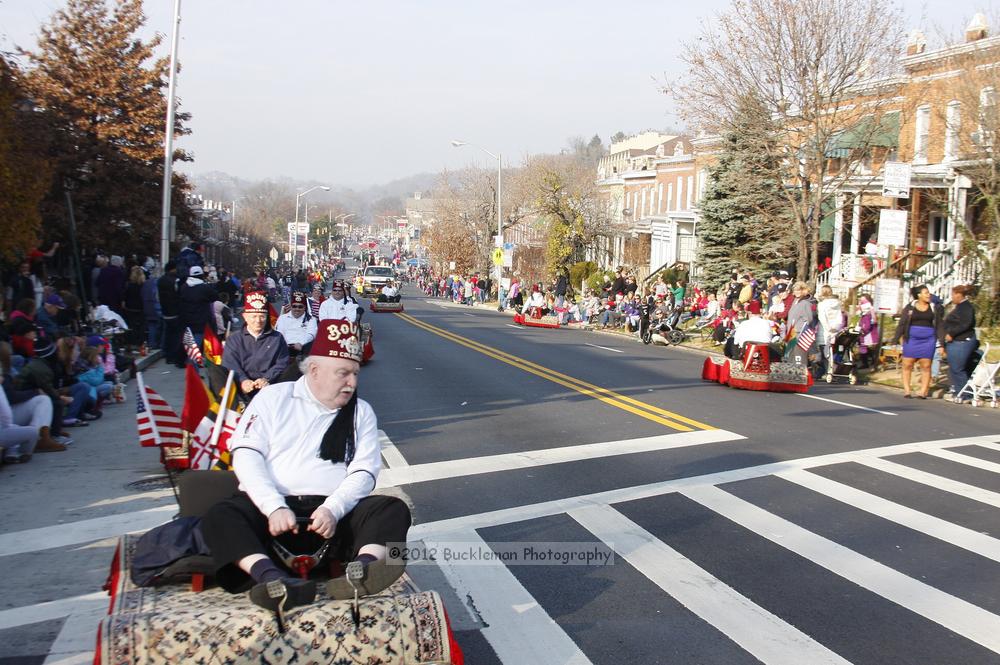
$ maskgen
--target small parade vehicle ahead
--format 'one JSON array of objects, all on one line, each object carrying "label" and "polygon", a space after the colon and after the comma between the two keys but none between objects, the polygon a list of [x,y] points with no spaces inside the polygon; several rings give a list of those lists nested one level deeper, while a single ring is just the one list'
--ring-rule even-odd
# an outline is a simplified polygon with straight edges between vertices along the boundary
[{"label": "small parade vehicle ahead", "polygon": [[813,378],[807,367],[787,362],[775,362],[771,360],[771,350],[768,344],[750,342],[744,345],[741,359],[735,359],[713,355],[706,358],[703,365],[702,379],[715,382],[737,389],[776,392],[794,392],[805,393],[813,384]]},{"label": "small parade vehicle ahead", "polygon": [[539,307],[528,307],[524,313],[516,311],[512,321],[518,325],[530,327],[549,328],[560,328],[559,318]]}]

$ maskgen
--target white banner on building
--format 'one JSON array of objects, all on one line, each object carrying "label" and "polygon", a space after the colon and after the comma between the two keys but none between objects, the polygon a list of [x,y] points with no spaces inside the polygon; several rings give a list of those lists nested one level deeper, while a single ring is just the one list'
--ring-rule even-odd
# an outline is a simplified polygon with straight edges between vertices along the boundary
[{"label": "white banner on building", "polygon": [[898,198],[910,198],[910,184],[912,172],[911,164],[906,162],[886,162],[884,167],[883,184],[883,196]]},{"label": "white banner on building", "polygon": [[904,210],[881,209],[879,217],[878,240],[878,245],[887,246],[905,247],[906,243],[908,220],[908,212]]},{"label": "white banner on building", "polygon": [[875,280],[874,289],[874,305],[876,313],[894,315],[898,313],[901,293],[901,280],[894,278],[881,278]]}]

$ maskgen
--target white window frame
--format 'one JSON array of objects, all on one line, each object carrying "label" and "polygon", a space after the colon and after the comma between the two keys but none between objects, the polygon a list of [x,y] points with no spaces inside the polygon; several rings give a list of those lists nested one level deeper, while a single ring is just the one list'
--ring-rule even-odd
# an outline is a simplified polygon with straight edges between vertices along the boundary
[{"label": "white window frame", "polygon": [[692,209],[693,205],[694,183],[694,176],[687,176],[687,190],[686,209],[688,210]]},{"label": "white window frame", "polygon": [[930,119],[931,107],[925,104],[918,107],[915,113],[914,141],[913,164],[927,164],[928,158],[930,135]]},{"label": "white window frame", "polygon": [[961,102],[954,100],[947,104],[946,111],[945,144],[944,142],[944,157],[945,161],[954,161],[958,159],[960,150],[961,112]]}]

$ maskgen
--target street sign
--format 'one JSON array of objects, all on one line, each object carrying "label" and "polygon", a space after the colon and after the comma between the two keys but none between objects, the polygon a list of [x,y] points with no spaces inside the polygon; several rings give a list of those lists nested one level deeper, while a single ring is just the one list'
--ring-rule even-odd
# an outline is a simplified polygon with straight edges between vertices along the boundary
[{"label": "street sign", "polygon": [[502,248],[504,244],[503,240],[501,235],[494,235],[494,246],[500,248]]},{"label": "street sign", "polygon": [[492,253],[493,264],[496,266],[502,266],[504,261],[504,252],[502,248],[498,247]]},{"label": "street sign", "polygon": [[908,212],[905,210],[895,210],[882,208],[880,211],[878,233],[878,244],[887,246],[906,247],[906,242],[908,219]]},{"label": "street sign", "polygon": [[272,247],[269,253],[269,256],[272,261],[277,261],[279,257],[279,253],[277,249],[277,248]]},{"label": "street sign", "polygon": [[884,167],[883,184],[883,196],[899,198],[910,198],[910,185],[912,170],[911,164],[904,162],[886,162]]},{"label": "street sign", "polygon": [[874,289],[874,304],[876,313],[893,315],[898,314],[901,288],[901,280],[896,278],[880,278],[875,280]]},{"label": "street sign", "polygon": [[503,253],[503,258],[502,267],[509,268],[513,267],[513,250],[505,250]]}]

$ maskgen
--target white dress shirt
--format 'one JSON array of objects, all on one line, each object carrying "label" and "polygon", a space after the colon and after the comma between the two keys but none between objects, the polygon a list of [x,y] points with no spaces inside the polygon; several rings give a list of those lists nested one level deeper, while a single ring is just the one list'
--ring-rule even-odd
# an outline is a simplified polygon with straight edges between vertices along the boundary
[{"label": "white dress shirt", "polygon": [[329,298],[320,305],[319,316],[319,320],[334,319],[347,320],[353,322],[357,320],[358,314],[358,304],[351,299],[339,300]]},{"label": "white dress shirt", "polygon": [[307,385],[307,378],[303,376],[295,382],[270,385],[261,390],[244,412],[230,441],[233,458],[233,468],[240,481],[240,489],[246,492],[262,514],[267,515],[286,505],[285,496],[320,495],[329,497],[323,503],[339,521],[373,490],[382,465],[375,413],[366,401],[358,399],[355,420],[355,455],[349,465],[319,458],[321,442],[338,411],[329,409],[315,399]]},{"label": "white dress shirt", "polygon": [[740,346],[747,342],[751,342],[764,344],[768,344],[772,337],[772,332],[770,322],[758,316],[752,316],[741,322],[736,326],[733,337],[735,345]]},{"label": "white dress shirt", "polygon": [[284,337],[286,344],[290,345],[294,344],[303,345],[307,344],[315,339],[317,332],[317,321],[314,317],[306,315],[303,310],[302,315],[296,318],[292,312],[284,313],[279,317],[276,323],[275,329]]}]

